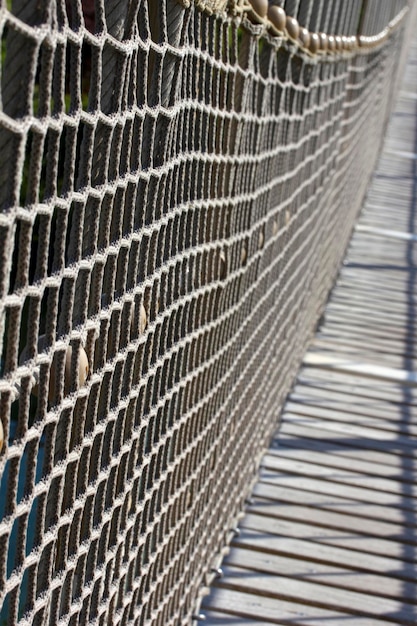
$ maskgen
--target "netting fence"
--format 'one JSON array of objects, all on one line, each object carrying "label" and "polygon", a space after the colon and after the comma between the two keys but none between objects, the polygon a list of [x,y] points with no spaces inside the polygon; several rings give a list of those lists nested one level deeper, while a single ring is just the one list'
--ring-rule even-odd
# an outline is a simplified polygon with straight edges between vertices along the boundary
[{"label": "netting fence", "polygon": [[405,0],[287,0],[283,2],[206,0],[179,3],[174,0],[1,0],[0,179],[0,475],[0,625],[189,624],[216,562],[228,543],[306,346],[341,261],[379,149],[413,13]]}]

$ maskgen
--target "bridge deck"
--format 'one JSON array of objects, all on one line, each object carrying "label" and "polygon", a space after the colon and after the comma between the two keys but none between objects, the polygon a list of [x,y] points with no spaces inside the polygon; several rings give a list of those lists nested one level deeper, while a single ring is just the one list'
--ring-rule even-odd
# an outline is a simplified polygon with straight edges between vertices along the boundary
[{"label": "bridge deck", "polygon": [[417,366],[417,224],[417,43],[411,48],[403,84],[388,128],[384,149],[336,287],[329,301],[322,324],[312,344],[284,410],[282,425],[263,460],[260,476],[237,537],[223,565],[224,577],[216,581],[202,608],[207,624],[332,624],[417,624]]}]

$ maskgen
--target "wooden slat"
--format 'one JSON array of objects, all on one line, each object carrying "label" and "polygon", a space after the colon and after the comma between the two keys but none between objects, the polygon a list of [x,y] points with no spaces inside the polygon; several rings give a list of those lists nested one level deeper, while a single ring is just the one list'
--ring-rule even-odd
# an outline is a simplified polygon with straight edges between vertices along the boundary
[{"label": "wooden slat", "polygon": [[362,353],[365,343],[367,351],[371,350],[383,356],[385,354],[389,356],[393,355],[401,357],[404,363],[404,358],[413,359],[417,357],[417,346],[406,344],[403,340],[399,340],[389,335],[384,337],[376,336],[359,327],[342,328],[328,325],[325,330],[321,330],[317,335],[315,342],[316,347],[326,348],[327,344],[331,342],[334,346],[347,347],[351,353]]},{"label": "wooden slat", "polygon": [[[389,310],[388,303],[386,305],[386,310],[382,311],[370,303],[365,302],[357,303],[351,300],[347,303],[338,303],[333,300],[327,305],[326,310],[327,314],[331,313],[343,315],[343,318],[348,317],[354,318],[358,316],[362,318],[363,322],[369,325],[374,326],[379,323],[389,323],[389,325],[403,329],[407,329],[410,333],[412,337],[417,337],[417,324],[415,320],[409,320],[407,316]],[[369,316],[372,316],[372,324],[369,323],[370,319]]]},{"label": "wooden slat", "polygon": [[358,374],[363,376],[396,382],[407,385],[417,386],[417,373],[413,371],[378,365],[378,355],[376,354],[366,362],[356,361],[352,359],[346,359],[338,355],[334,356],[330,353],[312,351],[307,353],[304,359],[305,364],[322,368],[322,369],[335,370],[343,372]]},{"label": "wooden slat", "polygon": [[[337,601],[338,608],[350,609],[345,603],[350,602],[362,614],[372,614],[379,615],[390,612],[400,613],[404,611],[409,613],[409,617],[413,617],[414,607],[407,606],[405,610],[402,602],[406,599],[407,604],[415,604],[417,599],[412,590],[405,590],[404,581],[399,580],[393,581],[388,577],[381,575],[365,573],[359,573],[350,569],[341,567],[339,563],[335,566],[302,559],[296,559],[279,555],[246,549],[242,545],[240,551],[234,550],[226,559],[226,564],[241,568],[246,568],[275,576],[284,576],[320,584],[331,588],[330,590],[320,589],[321,594],[329,594],[332,598],[332,602]],[[343,591],[339,587],[341,578],[343,578]],[[354,593],[345,595],[344,588]]]},{"label": "wooden slat", "polygon": [[[414,332],[411,330],[394,323],[390,319],[376,320],[373,326],[369,330],[370,342],[374,337],[385,340],[390,339],[399,343],[407,344],[415,341]],[[360,333],[366,332],[369,327],[366,326],[366,319],[370,315],[352,311],[347,314],[343,312],[328,309],[326,313],[325,321],[329,328],[332,328],[337,331],[340,328],[348,330],[352,328],[357,328]],[[366,338],[364,341],[364,347],[367,345]]]},{"label": "wooden slat", "polygon": [[[320,428],[334,430],[359,436],[360,434],[367,439],[371,438],[376,441],[384,441],[388,443],[385,447],[390,449],[392,441],[397,454],[400,446],[403,454],[413,457],[417,442],[416,437],[415,416],[411,406],[409,412],[405,411],[399,414],[393,406],[393,420],[397,414],[397,428],[382,409],[378,407],[368,407],[361,405],[359,401],[356,406],[348,406],[332,399],[327,406],[321,404],[320,399],[312,394],[296,390],[291,396],[285,407],[285,414],[292,423],[311,425],[310,420],[317,424],[317,420],[321,421]],[[380,410],[381,416],[377,415]]]},{"label": "wooden slat", "polygon": [[[285,605],[288,600],[297,602],[301,605],[309,605],[310,609],[314,607],[323,611],[320,620],[331,619],[331,624],[336,624],[341,617],[341,612],[363,618],[369,617],[373,620],[372,624],[380,624],[378,617],[383,617],[389,615],[395,615],[396,623],[410,623],[415,614],[414,607],[409,608],[403,602],[403,606],[392,600],[388,599],[383,602],[376,602],[374,598],[365,594],[358,594],[347,589],[339,590],[333,587],[330,593],[327,587],[320,584],[304,581],[300,579],[295,580],[288,576],[270,575],[257,571],[255,575],[252,571],[231,566],[227,566],[224,571],[228,581],[223,584],[223,588],[257,594],[274,599],[280,600],[280,606]],[[304,607],[300,610],[306,611]]]},{"label": "wooden slat", "polygon": [[336,468],[314,463],[309,454],[306,461],[302,461],[284,457],[286,456],[267,454],[263,457],[262,467],[264,471],[272,470],[280,473],[284,472],[309,477],[319,478],[323,480],[331,481],[339,484],[341,491],[344,485],[348,485],[370,490],[375,493],[379,491],[385,494],[396,494],[404,498],[407,492],[407,499],[402,500],[407,503],[409,509],[417,509],[417,487],[416,482],[404,484],[392,479],[364,474],[358,471],[344,469],[340,471]]},{"label": "wooden slat", "polygon": [[401,510],[409,511],[409,519],[414,519],[415,513],[415,503],[407,497],[397,494],[374,491],[362,487],[339,481],[324,480],[323,477],[311,477],[300,474],[291,474],[274,472],[263,469],[260,473],[260,480],[273,485],[282,485],[288,488],[303,489],[314,491],[315,489],[319,493],[331,495],[338,495],[348,499],[357,500],[364,503],[378,504],[390,507],[395,507]]},{"label": "wooden slat", "polygon": [[288,434],[313,439],[326,442],[328,447],[332,449],[333,444],[342,445],[349,451],[355,450],[364,451],[369,450],[373,452],[381,452],[387,455],[395,455],[407,469],[413,469],[415,457],[413,449],[408,456],[404,452],[394,439],[392,445],[387,445],[386,441],[380,441],[356,431],[352,429],[348,433],[340,429],[338,424],[327,423],[323,424],[320,420],[307,419],[303,420],[298,418],[292,421],[289,415],[284,418],[281,430],[281,436],[284,437]]},{"label": "wooden slat", "polygon": [[[318,414],[314,407],[310,407],[310,415],[307,415],[307,408],[302,406],[298,414],[284,412],[285,421],[300,425],[315,426],[319,424],[322,430],[342,435],[346,438],[355,439],[365,439],[373,443],[366,445],[384,450],[402,454],[414,458],[416,446],[414,439],[411,439],[405,435],[397,435],[381,429],[369,427],[337,419],[337,415],[333,420],[328,414],[328,419],[320,419],[323,413]],[[315,412],[318,419],[314,422]]]},{"label": "wooden slat", "polygon": [[[392,295],[388,302],[386,293],[384,298],[376,298],[375,292],[370,292],[357,294],[353,289],[350,290],[344,289],[343,292],[339,291],[334,293],[330,301],[335,304],[352,307],[357,305],[359,309],[365,306],[370,307],[374,312],[378,311],[383,315],[384,319],[393,317],[395,315],[401,322],[410,315],[410,306],[415,306],[415,303],[410,304],[408,299],[402,303],[398,302]],[[374,324],[375,320],[371,323]]]},{"label": "wooden slat", "polygon": [[[327,445],[327,454],[324,454],[324,449],[311,446],[310,448],[303,443],[303,448],[300,448],[299,442],[292,447],[288,447],[288,443],[286,439],[284,444],[269,451],[269,454],[276,457],[302,461],[306,459],[306,452],[308,449],[308,462],[313,463],[325,467],[330,467],[334,470],[352,471],[352,456],[338,456],[332,453]],[[367,455],[364,461],[356,456],[354,464],[355,472],[372,476],[383,477],[387,479],[392,483],[398,482],[398,489],[402,492],[404,488],[403,482],[412,483],[417,479],[417,473],[414,467],[410,470],[403,468],[400,463],[395,469],[391,466],[380,463],[370,462]]]},{"label": "wooden slat", "polygon": [[367,291],[382,297],[394,299],[399,297],[408,302],[415,302],[416,297],[409,280],[408,276],[395,277],[381,276],[380,280],[376,281],[372,281],[372,271],[367,269],[353,270],[347,264],[341,271],[339,281],[340,287],[347,286],[362,292]]},{"label": "wooden slat", "polygon": [[306,506],[320,510],[324,510],[342,513],[346,516],[354,516],[374,520],[391,522],[402,528],[408,525],[407,519],[410,517],[410,526],[415,534],[417,525],[412,512],[411,515],[407,512],[398,508],[362,502],[341,495],[333,494],[331,496],[312,490],[309,491],[307,484],[305,489],[298,489],[286,486],[284,478],[283,485],[277,485],[265,482],[261,480],[256,484],[253,492],[253,496],[278,502],[297,504],[301,502]]},{"label": "wooden slat", "polygon": [[417,243],[417,237],[414,233],[410,233],[404,232],[400,230],[390,230],[386,228],[377,228],[370,226],[365,226],[362,224],[358,224],[356,228],[356,233],[366,233],[375,237],[382,237],[385,239],[386,237],[401,241],[410,241],[413,243]]},{"label": "wooden slat", "polygon": [[352,468],[353,462],[355,468],[368,466],[372,467],[372,474],[383,475],[392,479],[401,480],[403,470],[415,474],[415,463],[413,458],[371,450],[367,447],[347,446],[345,442],[339,443],[335,440],[325,439],[314,429],[309,431],[308,436],[304,436],[298,431],[293,435],[290,428],[286,428],[285,432],[282,432],[276,447],[271,447],[269,453],[274,454],[290,454],[289,449],[300,455],[305,455],[308,451],[308,458],[312,459],[311,453],[320,455],[320,464],[340,467],[341,459]]},{"label": "wooden slat", "polygon": [[[375,398],[363,397],[351,389],[349,393],[347,389],[338,389],[326,388],[326,398],[329,402],[328,407],[332,405],[345,411],[355,412],[356,408],[363,414],[378,418],[383,417],[391,420],[394,418],[400,421],[404,419],[410,420],[417,417],[417,406],[411,404],[406,407],[401,403],[392,401],[388,401],[381,398]],[[291,400],[296,400],[299,396],[303,396],[314,405],[314,398],[323,399],[323,389],[314,386],[298,383],[290,396]]]},{"label": "wooden slat", "polygon": [[305,362],[299,373],[299,379],[303,380],[320,381],[321,384],[336,384],[340,386],[353,386],[358,392],[362,391],[371,397],[379,397],[388,399],[390,401],[405,403],[408,398],[414,399],[414,403],[417,402],[417,388],[408,387],[404,388],[402,384],[396,381],[384,379],[370,378],[350,372],[339,372],[336,370],[331,371],[309,366]]},{"label": "wooden slat", "polygon": [[325,371],[318,368],[311,368],[304,366],[300,371],[298,378],[298,382],[306,385],[317,386],[324,390],[329,388],[339,390],[345,390],[361,398],[380,399],[390,402],[413,406],[417,406],[417,388],[407,387],[405,395],[404,386],[394,383],[389,383],[384,380],[368,379],[351,374]]},{"label": "wooden slat", "polygon": [[322,544],[318,548],[317,544],[306,538],[301,539],[289,536],[262,532],[248,528],[243,528],[240,536],[234,540],[233,547],[237,549],[241,547],[249,548],[255,551],[292,557],[297,560],[302,559],[315,563],[322,563],[332,565],[338,565],[344,569],[349,569],[361,575],[367,573],[390,577],[390,572],[396,572],[394,580],[398,580],[403,586],[415,585],[417,578],[417,571],[414,563],[408,563],[401,560],[388,557],[370,554],[366,552],[356,552],[347,548]]},{"label": "wooden slat", "polygon": [[377,427],[377,424],[381,424],[381,428],[401,432],[402,428],[409,426],[408,434],[414,434],[413,418],[417,418],[416,407],[410,406],[407,411],[402,407],[398,405],[385,403],[377,400],[364,402],[353,395],[327,390],[326,397],[324,401],[322,391],[312,388],[297,386],[291,394],[287,407],[289,411],[294,404],[309,404],[310,406],[323,407],[324,403],[326,410],[331,410],[338,411],[340,418],[351,422],[353,416],[358,415],[364,418],[369,418],[368,424]]},{"label": "wooden slat", "polygon": [[337,353],[339,361],[341,358],[352,361],[362,361],[366,363],[396,370],[414,371],[416,369],[417,359],[409,352],[415,348],[403,349],[401,355],[401,341],[392,342],[393,348],[389,348],[381,346],[381,340],[385,342],[389,341],[389,336],[375,338],[371,335],[368,341],[364,338],[363,333],[359,332],[357,338],[351,339],[345,336],[340,336],[338,332],[339,327],[332,323],[326,330],[320,332],[312,345],[312,347],[316,353],[328,354]]},{"label": "wooden slat", "polygon": [[[366,536],[367,550],[372,553],[381,554],[381,548],[385,549],[382,553],[399,558],[403,553],[403,546],[398,547],[398,543],[406,543],[417,546],[417,539],[414,527],[406,527],[401,523],[397,524],[379,520],[364,518],[353,513],[349,515],[321,508],[309,507],[299,503],[295,504],[281,501],[276,502],[269,499],[257,497],[254,503],[249,507],[248,511],[258,515],[262,515],[280,520],[291,520],[302,523],[308,521],[309,526],[330,529],[337,529],[346,533],[348,538],[357,536],[362,539],[361,535]],[[372,547],[376,538],[378,544],[376,548]]]},{"label": "wooden slat", "polygon": [[[236,624],[246,624],[246,619],[257,619],[261,617],[269,623],[278,624],[293,624],[299,626],[312,626],[312,624],[328,624],[334,626],[346,626],[346,614],[338,611],[325,609],[307,604],[300,598],[295,602],[282,598],[272,597],[262,594],[262,586],[251,587],[242,580],[240,585],[236,585],[237,589],[229,586],[215,587],[212,594],[205,600],[204,607],[213,610],[218,609],[224,613],[238,617]],[[360,622],[361,626],[378,626],[387,622],[362,617]],[[205,620],[205,624],[211,624],[210,620]],[[260,581],[258,576],[252,580]]]},{"label": "wooden slat", "polygon": [[[206,610],[204,614],[204,621],[207,622],[207,621],[213,626],[237,626],[242,623],[242,619],[240,615],[227,614],[221,611]],[[248,617],[244,620],[245,626],[264,626],[271,623],[271,621],[261,621],[261,618],[256,619],[252,619]]]},{"label": "wooden slat", "polygon": [[344,533],[332,527],[318,526],[309,523],[309,518],[305,516],[305,523],[299,522],[296,518],[284,519],[279,516],[265,515],[267,507],[262,510],[259,506],[260,514],[248,512],[242,522],[242,527],[269,533],[281,534],[290,537],[309,540],[318,544],[316,550],[320,550],[319,545],[324,544],[329,546],[344,547],[357,552],[390,557],[394,559],[413,563],[417,563],[416,549],[406,549],[397,541],[393,541],[354,532]]}]

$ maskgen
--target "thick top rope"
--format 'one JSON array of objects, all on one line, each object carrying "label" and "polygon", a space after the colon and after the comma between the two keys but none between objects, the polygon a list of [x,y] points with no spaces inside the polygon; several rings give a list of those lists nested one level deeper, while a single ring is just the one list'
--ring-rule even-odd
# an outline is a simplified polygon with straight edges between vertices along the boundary
[{"label": "thick top rope", "polygon": [[[194,0],[195,6],[209,14],[223,14],[227,12],[233,15],[245,16],[255,24],[262,25],[266,31],[275,36],[281,37],[298,46],[305,52],[312,55],[356,53],[359,49],[370,49],[381,45],[401,23],[409,11],[409,7],[404,7],[379,33],[370,36],[361,34],[347,36],[336,33],[314,32],[310,31],[298,22],[296,18],[286,13],[282,7],[274,4],[269,4],[267,0]],[[184,8],[189,8],[193,0],[177,0]]]}]

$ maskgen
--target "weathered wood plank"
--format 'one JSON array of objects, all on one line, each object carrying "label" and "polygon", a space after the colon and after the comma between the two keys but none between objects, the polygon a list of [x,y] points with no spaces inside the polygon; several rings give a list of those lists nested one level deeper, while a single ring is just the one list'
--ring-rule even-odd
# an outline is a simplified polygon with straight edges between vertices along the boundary
[{"label": "weathered wood plank", "polygon": [[[320,407],[325,406],[327,410],[334,410],[347,415],[349,420],[353,415],[357,415],[370,418],[370,424],[375,424],[379,421],[384,422],[389,422],[391,428],[397,432],[401,432],[405,424],[410,426],[410,435],[413,431],[413,418],[417,417],[417,412],[416,407],[410,406],[406,406],[400,403],[389,403],[376,399],[366,401],[352,394],[348,394],[331,390],[327,390],[325,398],[322,390],[296,385],[293,392],[290,395],[290,402],[296,403],[307,404]],[[386,424],[383,428],[387,428]]]},{"label": "weathered wood plank", "polygon": [[337,337],[337,329],[335,335],[326,337],[321,334],[316,338],[312,344],[312,350],[318,353],[337,353],[338,358],[348,359],[352,361],[360,361],[367,364],[377,365],[394,370],[403,370],[413,372],[417,364],[417,359],[406,350],[401,355],[398,350],[383,350],[371,340],[371,341],[361,338],[357,341]]},{"label": "weathered wood plank", "polygon": [[[256,497],[248,509],[250,512],[284,520],[292,520],[303,523],[308,520],[309,525],[340,530],[348,533],[352,532],[358,535],[364,535],[370,542],[376,539],[388,540],[394,540],[399,543],[406,543],[416,547],[417,543],[415,527],[406,527],[401,524],[366,518],[357,515],[353,512],[349,515],[325,509],[308,506],[299,503],[295,504],[287,501],[274,500],[267,498]],[[414,550],[417,554],[417,549],[411,548],[410,555]],[[400,548],[401,555],[404,548]],[[392,555],[396,555],[397,550]]]},{"label": "weathered wood plank", "polygon": [[[339,428],[337,424],[328,424],[312,418],[308,418],[304,420],[297,418],[292,421],[289,415],[283,421],[281,429],[281,437],[285,437],[288,434],[294,436],[300,436],[314,440],[319,439],[326,443],[329,449],[332,450],[334,444],[338,446],[343,445],[350,453],[354,450],[366,452],[367,449],[373,452],[381,452],[386,455],[394,455],[403,463],[405,468],[410,469],[414,469],[415,455],[412,449],[409,454],[394,442],[391,446],[384,441],[378,441],[371,437],[357,436],[353,433],[347,433]],[[364,458],[362,454],[359,458]]]},{"label": "weathered wood plank", "polygon": [[360,574],[369,573],[384,576],[391,580],[391,574],[395,571],[395,580],[399,580],[404,587],[409,587],[412,592],[417,580],[417,570],[414,563],[405,562],[399,559],[370,554],[366,552],[357,552],[347,548],[328,545],[321,543],[318,549],[316,542],[312,542],[307,539],[290,537],[283,535],[261,532],[255,529],[242,528],[241,534],[233,541],[233,547],[237,548],[241,546],[256,551],[276,555],[282,555],[293,558],[331,565],[338,565],[343,568],[358,572]]},{"label": "weathered wood plank", "polygon": [[355,457],[342,455],[338,456],[331,451],[327,445],[326,455],[324,447],[315,448],[312,446],[301,446],[301,442],[297,441],[293,447],[289,446],[286,440],[278,447],[274,447],[269,449],[268,453],[279,458],[285,458],[293,460],[305,461],[337,470],[344,470],[351,471],[354,464],[355,472],[372,476],[383,477],[392,481],[397,482],[400,490],[408,488],[401,483],[410,483],[417,482],[417,470],[413,467],[409,470],[402,467],[400,463],[395,467],[389,466],[382,463],[377,463]]},{"label": "weathered wood plank", "polygon": [[[351,289],[346,289],[342,291],[334,292],[330,302],[340,304],[351,307],[353,302],[361,307],[364,306],[371,307],[373,311],[381,312],[385,316],[391,316],[395,314],[399,319],[408,318],[412,313],[416,303],[407,301],[400,302],[392,296],[389,302],[385,299],[375,297],[375,293],[358,293]],[[374,323],[372,318],[368,324],[372,328]]]},{"label": "weathered wood plank", "polygon": [[[321,623],[327,623],[333,626],[346,626],[347,620],[346,614],[338,611],[324,609],[306,604],[300,598],[293,602],[280,598],[269,597],[261,593],[263,589],[247,587],[243,583],[236,588],[215,587],[209,597],[204,599],[203,607],[212,610],[220,609],[222,611],[239,617],[237,624],[246,624],[246,618],[256,619],[260,616],[269,623],[278,624],[291,624],[295,626],[310,626]],[[378,626],[386,623],[363,617],[361,621],[361,626]]]},{"label": "weathered wood plank", "polygon": [[[237,626],[242,625],[242,619],[241,615],[228,614],[221,611],[209,610],[204,610],[204,622],[208,622],[213,626]],[[264,626],[268,624],[272,624],[270,620],[266,621],[262,621],[260,618],[256,619],[252,619],[248,617],[244,619],[245,626]]]},{"label": "weathered wood plank", "polygon": [[[405,371],[412,372],[417,371],[417,359],[410,356],[400,355],[381,350],[372,346],[371,342],[363,342],[362,347],[352,346],[348,341],[335,338],[325,338],[318,336],[312,344],[312,350],[318,354],[337,354],[339,360],[344,359],[354,362],[359,361],[364,364],[377,366],[397,371]],[[390,376],[396,375],[391,372]],[[385,377],[387,372],[383,372]]]},{"label": "weathered wood plank", "polygon": [[299,431],[294,434],[290,434],[290,429],[286,428],[279,439],[272,442],[269,452],[273,454],[290,449],[295,451],[299,454],[305,454],[304,458],[309,455],[310,450],[316,453],[320,453],[320,464],[338,467],[341,459],[358,469],[362,463],[371,464],[374,474],[381,475],[388,477],[401,476],[403,470],[407,472],[415,473],[415,462],[413,458],[371,450],[367,447],[349,446],[343,442],[339,443],[335,440],[323,437],[323,433],[314,431],[308,433],[309,437]]},{"label": "weathered wood plank", "polygon": [[268,452],[264,457],[262,461],[262,468],[269,471],[291,473],[293,476],[298,474],[302,476],[318,478],[343,485],[349,485],[363,489],[368,489],[375,493],[379,491],[386,494],[392,493],[401,496],[407,496],[408,507],[417,510],[417,483],[407,483],[406,487],[396,481],[382,477],[373,475],[362,474],[353,470],[340,470],[322,465],[318,465],[313,462],[290,459],[277,455],[273,455]]},{"label": "weathered wood plank", "polygon": [[416,517],[412,512],[408,512],[398,508],[365,502],[361,502],[341,495],[335,494],[327,495],[314,490],[308,490],[308,485],[303,489],[297,489],[293,487],[287,487],[284,483],[283,485],[267,483],[261,480],[254,486],[253,496],[266,499],[270,499],[278,503],[283,502],[297,504],[302,503],[306,506],[315,508],[319,510],[327,510],[342,513],[347,516],[354,516],[374,520],[391,522],[399,526],[404,527],[409,526],[415,530],[417,523]]},{"label": "weathered wood plank", "polygon": [[377,228],[370,226],[365,226],[362,224],[357,224],[355,232],[360,233],[366,233],[375,237],[380,237],[402,241],[409,241],[413,243],[417,243],[417,235],[399,230],[393,230],[386,228]]},{"label": "weathered wood plank", "polygon": [[391,278],[388,276],[381,276],[377,282],[371,282],[372,271],[365,269],[352,269],[347,265],[342,268],[338,279],[337,286],[355,290],[360,293],[368,289],[370,293],[375,295],[375,297],[383,297],[383,293],[387,297],[398,299],[404,302],[415,302],[415,293],[408,275],[406,274]]},{"label": "weathered wood plank", "polygon": [[345,424],[363,426],[371,429],[393,433],[398,437],[405,435],[408,439],[408,443],[411,447],[415,447],[417,443],[414,439],[417,435],[417,427],[412,424],[411,419],[401,415],[397,422],[393,423],[386,415],[379,417],[370,409],[366,409],[362,411],[352,405],[348,406],[330,402],[326,405],[321,404],[317,398],[309,398],[308,396],[298,393],[293,393],[290,400],[286,404],[286,410],[294,415],[301,415],[309,417],[316,417],[323,420],[328,420]]},{"label": "weathered wood plank", "polygon": [[312,368],[305,366],[301,369],[297,379],[298,383],[313,386],[317,386],[325,390],[329,389],[341,390],[345,390],[354,395],[360,397],[374,399],[380,399],[392,403],[400,403],[406,405],[417,406],[417,388],[407,387],[394,383],[392,384],[385,380],[381,381],[364,377],[359,377],[351,373],[342,373],[335,371],[332,372],[318,368]]},{"label": "weathered wood plank", "polygon": [[331,546],[346,548],[358,552],[390,557],[406,562],[417,563],[416,549],[410,549],[407,544],[403,544],[399,542],[381,538],[373,538],[364,534],[352,532],[343,533],[340,529],[337,533],[334,529],[310,524],[307,517],[304,523],[292,518],[284,519],[278,516],[267,515],[263,512],[259,514],[249,511],[242,520],[242,527],[249,529],[301,539],[307,539],[318,544],[325,544]]},{"label": "weathered wood plank", "polygon": [[[342,566],[325,564],[301,558],[293,558],[251,549],[241,544],[239,550],[233,548],[225,560],[225,564],[256,571],[275,576],[284,576],[320,584],[331,588],[332,601],[337,601],[339,608],[346,608],[346,602],[353,601],[356,609],[364,614],[369,613],[377,615],[386,614],[392,612],[402,612],[404,608],[404,603],[411,619],[416,607],[407,605],[417,603],[417,599],[412,589],[407,587],[403,580],[398,579],[394,580],[387,576],[355,571]],[[344,594],[345,588],[355,594]],[[343,589],[339,588],[343,578]]]},{"label": "weathered wood plank", "polygon": [[409,512],[408,519],[415,520],[415,502],[405,495],[391,493],[377,492],[364,488],[339,481],[337,482],[315,477],[308,477],[296,474],[291,474],[263,469],[260,473],[260,480],[265,483],[284,486],[290,488],[315,492],[322,494],[335,495],[365,503],[376,504],[395,508]]},{"label": "weathered wood plank", "polygon": [[409,319],[409,316],[400,314],[389,310],[388,308],[384,311],[380,311],[375,307],[370,304],[364,303],[360,304],[350,301],[348,306],[344,303],[338,303],[330,300],[326,308],[326,315],[332,313],[335,315],[339,314],[340,319],[361,317],[363,323],[371,327],[381,323],[387,323],[391,326],[409,330],[413,337],[417,335],[417,322]]},{"label": "weathered wood plank", "polygon": [[362,327],[353,327],[340,329],[340,325],[336,327],[327,324],[325,330],[321,329],[317,334],[314,344],[317,348],[328,348],[329,344],[333,344],[334,348],[348,349],[350,353],[367,353],[371,352],[380,354],[382,358],[386,355],[389,359],[393,356],[401,359],[401,366],[407,360],[407,369],[411,359],[417,359],[417,346],[407,343],[405,338],[398,338],[391,335],[381,336],[377,333],[368,333],[366,328]]},{"label": "weathered wood plank", "polygon": [[355,371],[342,370],[321,368],[316,366],[311,367],[306,363],[301,370],[296,384],[322,389],[325,394],[328,389],[343,393],[346,392],[352,395],[353,401],[356,397],[360,401],[366,402],[375,400],[385,402],[391,404],[395,407],[399,405],[403,406],[407,409],[415,410],[417,398],[417,387],[406,385],[397,384],[396,380],[391,380],[387,378],[380,378],[364,376],[360,377]]},{"label": "weathered wood plank", "polygon": [[[364,602],[359,602],[360,595],[346,589],[340,590],[332,587],[331,594],[324,585],[277,575],[266,575],[260,571],[256,572],[232,566],[226,566],[224,571],[228,581],[223,583],[223,587],[237,591],[245,591],[285,601],[291,600],[303,605],[314,606],[323,610],[337,612],[332,616],[332,620],[342,612],[348,615],[357,615],[362,618],[369,617],[373,619],[375,624],[379,622],[378,618],[388,618],[398,624],[410,624],[416,614],[414,607],[409,608],[404,602],[401,608],[395,601],[387,599],[385,603],[375,602],[374,598],[361,594]],[[320,619],[325,619],[324,614]]]},{"label": "weathered wood plank", "polygon": [[317,367],[344,372],[363,375],[372,378],[377,378],[407,385],[417,386],[417,373],[412,371],[377,365],[378,360],[376,354],[373,360],[375,362],[364,362],[344,359],[339,356],[334,356],[330,353],[308,352],[304,358],[304,364]]}]

